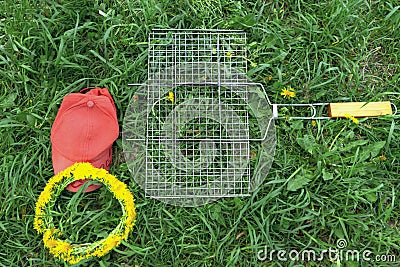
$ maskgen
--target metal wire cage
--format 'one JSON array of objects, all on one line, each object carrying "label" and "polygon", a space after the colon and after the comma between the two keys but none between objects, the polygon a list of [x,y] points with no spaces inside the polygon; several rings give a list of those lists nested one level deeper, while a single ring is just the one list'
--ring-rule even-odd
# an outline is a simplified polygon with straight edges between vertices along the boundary
[{"label": "metal wire cage", "polygon": [[245,196],[259,186],[268,172],[272,162],[275,148],[275,131],[268,103],[260,87],[248,80],[245,74],[247,69],[246,37],[245,32],[218,30],[155,30],[149,35],[148,62],[148,81],[137,90],[126,112],[123,129],[123,146],[127,163],[136,181],[144,190],[147,195],[174,205],[195,206],[214,201],[222,197]]}]

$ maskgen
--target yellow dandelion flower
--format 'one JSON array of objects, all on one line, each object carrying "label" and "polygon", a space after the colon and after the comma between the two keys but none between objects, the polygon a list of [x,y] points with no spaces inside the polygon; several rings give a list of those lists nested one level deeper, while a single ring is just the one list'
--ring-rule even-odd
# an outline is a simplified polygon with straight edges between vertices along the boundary
[{"label": "yellow dandelion flower", "polygon": [[45,244],[47,247],[51,249],[57,246],[57,242],[53,239],[49,239]]},{"label": "yellow dandelion flower", "polygon": [[73,173],[73,176],[75,180],[80,180],[88,178],[91,178],[91,171],[93,168],[93,166],[89,163],[78,163]]},{"label": "yellow dandelion flower", "polygon": [[282,92],[280,94],[285,98],[294,98],[296,96],[295,91],[292,87],[289,87],[288,90],[285,86],[282,90]]},{"label": "yellow dandelion flower", "polygon": [[[96,168],[95,172],[92,173],[94,173],[93,176],[101,178],[102,177],[106,176],[108,174],[107,170],[106,170],[102,168]],[[116,179],[114,180],[117,180],[114,176],[112,176]]]},{"label": "yellow dandelion flower", "polygon": [[58,182],[68,177],[71,177],[73,172],[74,172],[75,168],[75,164],[68,168],[61,171],[55,176],[50,179],[48,183],[52,182],[50,181]]},{"label": "yellow dandelion flower", "polygon": [[121,243],[121,236],[115,235],[111,235],[113,236],[108,237],[103,244],[103,247],[104,251],[109,251]]},{"label": "yellow dandelion flower", "polygon": [[173,103],[174,103],[174,99],[175,101],[174,96],[174,94],[171,90],[168,94],[168,100],[169,100]]},{"label": "yellow dandelion flower", "polygon": [[313,120],[311,122],[312,127],[315,127],[317,123],[315,122],[317,121]]},{"label": "yellow dandelion flower", "polygon": [[45,243],[53,237],[53,230],[46,230],[43,235],[43,239],[44,243]]},{"label": "yellow dandelion flower", "polygon": [[229,50],[226,54],[226,55],[228,58],[232,57],[232,54]]},{"label": "yellow dandelion flower", "polygon": [[352,123],[358,124],[359,122],[359,120],[357,118],[353,117],[350,119],[354,122]]},{"label": "yellow dandelion flower", "polygon": [[63,258],[65,258],[65,256],[71,254],[72,250],[72,246],[68,242],[60,240],[50,239],[45,244],[49,249],[51,253],[58,257]]},{"label": "yellow dandelion flower", "polygon": [[116,184],[118,185],[113,185],[111,188],[111,190],[117,199],[125,199],[127,193],[127,189],[126,185],[124,186],[120,184]]},{"label": "yellow dandelion flower", "polygon": [[[38,199],[38,203],[47,203],[51,198],[51,194],[52,188],[50,187],[45,187],[43,192],[41,194]],[[40,206],[37,208],[40,208],[41,204]]]},{"label": "yellow dandelion flower", "polygon": [[344,114],[344,117],[348,119],[352,120],[353,123],[358,124],[359,122],[359,120],[353,116],[349,114],[345,113],[347,114]]}]

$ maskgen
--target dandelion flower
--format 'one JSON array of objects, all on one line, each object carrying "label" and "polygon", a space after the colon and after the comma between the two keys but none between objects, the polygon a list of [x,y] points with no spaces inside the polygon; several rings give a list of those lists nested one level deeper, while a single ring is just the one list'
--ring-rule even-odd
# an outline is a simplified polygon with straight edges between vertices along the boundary
[{"label": "dandelion flower", "polygon": [[292,87],[288,87],[288,90],[285,86],[282,90],[282,92],[280,94],[285,98],[294,98],[296,96],[295,91]]},{"label": "dandelion flower", "polygon": [[315,127],[317,123],[315,122],[317,121],[313,120],[311,122],[312,127]]},{"label": "dandelion flower", "polygon": [[348,119],[350,119],[354,122],[352,123],[358,124],[359,122],[359,120],[353,116],[349,114],[345,113],[347,114],[344,114],[344,117]]},{"label": "dandelion flower", "polygon": [[228,51],[226,54],[226,55],[229,59],[232,55],[232,53]]},{"label": "dandelion flower", "polygon": [[358,124],[359,122],[359,120],[357,118],[353,117],[351,117],[351,121],[352,119],[353,123]]},{"label": "dandelion flower", "polygon": [[168,94],[168,100],[170,100],[173,104],[174,102],[174,94],[171,90]]}]

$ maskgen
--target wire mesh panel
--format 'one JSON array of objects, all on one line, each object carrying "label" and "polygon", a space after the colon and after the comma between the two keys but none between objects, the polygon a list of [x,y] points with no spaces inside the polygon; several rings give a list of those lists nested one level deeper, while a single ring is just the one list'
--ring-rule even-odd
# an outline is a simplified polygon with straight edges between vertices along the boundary
[{"label": "wire mesh panel", "polygon": [[[236,77],[231,77],[232,69],[235,69],[237,73],[247,73],[246,48],[246,36],[244,32],[238,31],[228,31],[216,30],[212,31],[196,30],[171,30],[167,31],[163,30],[154,30],[149,36],[148,68],[149,72],[150,83],[154,82],[165,81],[165,72],[159,72],[174,66],[174,76],[175,82],[184,83],[203,82],[210,82],[211,78],[208,74],[213,73],[218,74],[217,81],[213,81],[221,83],[233,81],[238,82],[244,81],[245,77],[240,80]],[[199,77],[199,73],[205,74]]]},{"label": "wire mesh panel", "polygon": [[[213,97],[218,94],[216,88],[208,86],[194,86],[175,87],[174,92],[175,99],[173,103],[168,97],[163,101],[158,102],[156,107],[152,106],[151,109],[157,111],[149,113],[147,131],[147,177],[145,185],[146,191],[153,191],[159,197],[167,197],[218,196],[225,196],[229,194],[242,195],[248,193],[249,180],[248,169],[248,162],[249,152],[247,111],[240,104],[240,99],[234,97],[229,93],[231,98]],[[173,188],[168,187],[172,182]]]},{"label": "wire mesh panel", "polygon": [[[149,35],[148,81],[138,89],[127,111],[124,121],[123,141],[128,165],[138,183],[145,191],[147,195],[175,205],[194,206],[204,204],[222,197],[239,196],[247,196],[260,182],[251,179],[251,157],[252,153],[251,137],[255,131],[257,136],[263,136],[266,131],[265,124],[258,127],[260,118],[266,123],[271,116],[268,104],[257,86],[249,81],[246,76],[246,37],[243,32],[233,31],[218,31],[188,30],[183,31],[165,30],[155,30]],[[250,131],[250,120],[257,120],[251,123],[258,129]],[[258,153],[260,146],[257,146],[257,158],[266,157]],[[252,111],[263,107],[265,112]],[[270,162],[265,167],[260,170],[269,170]],[[253,173],[254,178],[262,175]]]}]

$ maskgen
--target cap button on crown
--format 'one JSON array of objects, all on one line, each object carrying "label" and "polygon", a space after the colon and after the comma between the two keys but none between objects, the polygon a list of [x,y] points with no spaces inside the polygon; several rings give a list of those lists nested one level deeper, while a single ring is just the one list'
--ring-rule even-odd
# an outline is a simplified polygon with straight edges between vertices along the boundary
[{"label": "cap button on crown", "polygon": [[92,101],[88,101],[87,104],[88,107],[93,107],[94,106],[94,102]]}]

